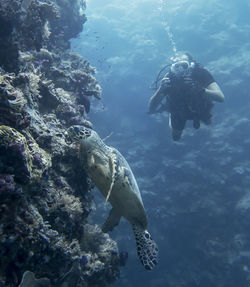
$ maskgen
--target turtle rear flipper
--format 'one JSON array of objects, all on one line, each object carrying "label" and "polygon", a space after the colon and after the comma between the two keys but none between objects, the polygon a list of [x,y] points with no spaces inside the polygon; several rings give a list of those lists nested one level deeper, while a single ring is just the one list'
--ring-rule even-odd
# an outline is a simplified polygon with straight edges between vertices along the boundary
[{"label": "turtle rear flipper", "polygon": [[137,246],[137,250],[138,256],[142,264],[146,270],[150,271],[157,265],[158,261],[158,248],[156,244],[152,238],[149,232],[138,225],[134,224],[132,226],[134,233],[136,241]]}]

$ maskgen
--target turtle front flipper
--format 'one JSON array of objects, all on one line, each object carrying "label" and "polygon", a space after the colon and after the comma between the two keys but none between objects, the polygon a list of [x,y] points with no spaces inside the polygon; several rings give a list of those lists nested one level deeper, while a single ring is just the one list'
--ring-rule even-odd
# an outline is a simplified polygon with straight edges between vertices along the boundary
[{"label": "turtle front flipper", "polygon": [[114,208],[112,208],[107,219],[103,225],[102,227],[102,231],[105,233],[106,233],[110,231],[112,231],[115,226],[119,225],[120,220],[121,216]]},{"label": "turtle front flipper", "polygon": [[150,233],[146,230],[144,229],[140,226],[136,224],[132,224],[132,226],[134,233],[136,241],[137,246],[137,250],[138,256],[141,262],[145,269],[149,271],[153,269],[156,265],[158,262],[158,248],[155,242],[151,237]]}]

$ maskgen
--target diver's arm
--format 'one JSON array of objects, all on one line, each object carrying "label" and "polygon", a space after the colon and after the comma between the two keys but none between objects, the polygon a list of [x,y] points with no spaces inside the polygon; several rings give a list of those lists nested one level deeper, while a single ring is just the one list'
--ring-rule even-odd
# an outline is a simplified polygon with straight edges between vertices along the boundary
[{"label": "diver's arm", "polygon": [[149,112],[147,113],[151,114],[156,113],[164,97],[165,95],[166,97],[166,88],[161,85],[150,99],[149,102]]},{"label": "diver's arm", "polygon": [[214,101],[221,102],[225,101],[224,100],[224,95],[220,88],[216,82],[212,82],[212,83],[208,85],[205,89],[205,96]]}]

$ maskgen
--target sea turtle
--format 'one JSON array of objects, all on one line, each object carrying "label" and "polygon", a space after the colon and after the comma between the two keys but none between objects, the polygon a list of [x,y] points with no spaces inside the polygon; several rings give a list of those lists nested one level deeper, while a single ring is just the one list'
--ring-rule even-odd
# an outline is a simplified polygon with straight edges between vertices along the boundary
[{"label": "sea turtle", "polygon": [[141,262],[146,270],[152,270],[157,263],[158,253],[158,249],[156,244],[152,239],[150,234],[147,229],[147,217],[137,183],[129,165],[125,159],[117,149],[106,145],[95,131],[82,126],[73,126],[68,129],[69,137],[80,144],[80,158],[86,171],[89,176],[106,199],[106,202],[109,201],[112,207],[108,217],[102,228],[103,232],[112,231],[114,227],[118,225],[122,216],[128,220],[131,224],[133,229],[136,241],[138,255]]}]

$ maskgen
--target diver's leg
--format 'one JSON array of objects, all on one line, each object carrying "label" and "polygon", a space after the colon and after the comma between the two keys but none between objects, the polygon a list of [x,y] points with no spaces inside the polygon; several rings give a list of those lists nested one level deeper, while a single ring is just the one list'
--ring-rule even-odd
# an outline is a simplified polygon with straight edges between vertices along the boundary
[{"label": "diver's leg", "polygon": [[174,141],[179,141],[181,137],[182,133],[183,130],[180,130],[172,129],[172,137]]},{"label": "diver's leg", "polygon": [[171,113],[169,116],[169,125],[172,130],[172,137],[174,141],[176,141],[180,140],[182,133],[186,123],[186,119],[185,119],[179,115]]},{"label": "diver's leg", "polygon": [[198,115],[194,117],[193,122],[193,126],[195,129],[199,129],[200,127],[200,120],[198,116]]}]

